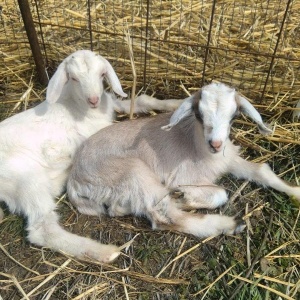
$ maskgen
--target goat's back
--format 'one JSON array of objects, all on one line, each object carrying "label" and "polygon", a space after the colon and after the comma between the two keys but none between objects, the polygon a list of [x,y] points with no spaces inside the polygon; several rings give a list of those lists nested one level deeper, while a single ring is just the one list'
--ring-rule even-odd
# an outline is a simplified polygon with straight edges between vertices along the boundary
[{"label": "goat's back", "polygon": [[175,186],[179,184],[184,184],[201,180],[206,181],[213,182],[221,175],[227,172],[229,166],[232,160],[238,151],[238,147],[236,147],[228,140],[225,153],[218,153],[214,154],[209,151],[207,144],[204,139],[202,126],[196,119],[194,114],[189,115],[169,131],[162,130],[161,127],[169,123],[171,114],[160,114],[155,117],[121,122],[105,128],[95,134],[82,144],[75,156],[73,168],[71,174],[84,178],[88,178],[98,176],[105,178],[106,174],[109,170],[107,162],[112,160],[117,161],[119,169],[127,167],[125,161],[131,158],[139,159],[146,163],[159,178],[169,186]]},{"label": "goat's back", "polygon": [[188,132],[180,132],[184,129],[179,127],[168,132],[161,129],[162,126],[166,125],[169,121],[171,114],[167,113],[165,114],[161,114],[151,118],[144,118],[116,123],[99,131],[88,139],[80,148],[79,152],[80,160],[84,160],[88,163],[91,161],[96,162],[108,156],[132,156],[136,157],[142,156],[145,160],[145,156],[149,156],[152,151],[161,153],[157,156],[162,156],[164,152],[169,153],[178,151],[178,148],[185,148],[187,145],[186,140],[191,140]]}]

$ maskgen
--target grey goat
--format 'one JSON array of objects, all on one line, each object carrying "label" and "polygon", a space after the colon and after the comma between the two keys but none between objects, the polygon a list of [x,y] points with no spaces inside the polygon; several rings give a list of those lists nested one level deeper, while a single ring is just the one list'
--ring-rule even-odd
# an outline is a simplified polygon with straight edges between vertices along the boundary
[{"label": "grey goat", "polygon": [[[129,214],[145,216],[151,221],[153,229],[171,229],[201,237],[223,234],[231,234],[241,232],[245,226],[233,217],[215,214],[194,214],[186,210],[205,208],[213,209],[225,203],[228,198],[224,189],[213,184],[222,174],[231,173],[237,177],[255,181],[260,184],[274,188],[279,191],[295,196],[300,201],[300,187],[290,186],[274,174],[267,164],[258,164],[246,161],[239,156],[239,147],[234,145],[228,138],[233,118],[242,111],[257,123],[262,134],[271,132],[262,121],[261,116],[249,102],[232,88],[222,83],[213,83],[204,87],[194,95],[186,99],[173,114],[161,114],[154,118],[142,119],[113,125],[98,132],[83,143],[77,152],[67,185],[69,198],[81,213],[92,215],[108,214],[112,216],[121,216]],[[184,198],[174,199],[174,191],[181,191]]]}]

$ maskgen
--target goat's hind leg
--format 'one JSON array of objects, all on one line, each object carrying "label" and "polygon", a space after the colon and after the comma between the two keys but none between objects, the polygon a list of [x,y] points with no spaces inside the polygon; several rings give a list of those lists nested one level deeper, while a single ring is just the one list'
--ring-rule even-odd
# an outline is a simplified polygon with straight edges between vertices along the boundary
[{"label": "goat's hind leg", "polygon": [[66,231],[58,223],[58,215],[53,211],[45,215],[40,216],[39,220],[28,223],[27,232],[28,230],[28,238],[30,242],[43,247],[48,247],[54,250],[61,251],[78,258],[94,259],[100,262],[109,263],[119,256],[120,252],[118,247],[114,245],[108,245],[102,244],[90,239],[76,235]]},{"label": "goat's hind leg", "polygon": [[160,201],[158,203],[148,215],[154,229],[167,230],[174,230],[190,234],[202,238],[210,236],[216,236],[222,234],[233,234],[240,233],[245,227],[244,222],[240,222],[232,217],[213,214],[194,214],[180,210],[172,200],[168,194]]},{"label": "goat's hind leg", "polygon": [[[120,159],[111,159],[105,161],[105,167],[101,173],[102,178],[107,178],[110,174],[114,174],[114,166],[118,166],[118,178],[121,179],[116,186],[113,187],[113,191],[110,193],[111,205],[123,199],[129,199],[123,203],[130,208],[132,214],[139,215],[144,215],[151,221],[153,229],[172,229],[183,232],[192,234],[198,237],[203,237],[222,234],[233,234],[242,231],[245,226],[232,217],[217,215],[204,215],[185,212],[178,208],[171,198],[169,189],[163,185],[155,173],[142,161],[136,158]],[[107,187],[101,186],[98,191],[103,191]],[[123,174],[121,170],[126,170]]]},{"label": "goat's hind leg", "polygon": [[118,216],[122,216],[130,214],[139,215],[144,215],[146,208],[155,205],[154,199],[159,199],[170,192],[169,190],[161,184],[159,180],[149,167],[141,160],[137,158],[128,158],[124,159],[117,156],[110,156],[99,163],[96,170],[92,170],[96,174],[100,174],[97,176],[92,176],[87,172],[80,172],[80,176],[75,172],[71,172],[67,186],[69,197],[71,201],[82,213],[93,214],[102,214],[106,213],[113,217]]},{"label": "goat's hind leg", "polygon": [[[159,179],[147,165],[142,161],[138,159],[129,159],[118,162],[124,167],[124,163],[128,168],[123,168],[119,168],[119,173],[121,169],[126,170],[126,174],[119,174],[119,178],[123,178],[112,194],[111,200],[113,202],[121,198],[130,200],[127,206],[131,206],[131,213],[138,215],[144,215],[151,221],[153,229],[171,230],[175,230],[187,233],[192,234],[198,237],[205,237],[213,235],[238,233],[244,229],[244,224],[239,222],[232,217],[217,215],[194,214],[183,211],[177,207],[170,195],[169,189],[163,185]],[[112,165],[108,166],[107,170],[112,170],[113,165],[120,166],[115,159]],[[101,173],[100,174],[105,178],[109,175]],[[224,193],[226,192],[220,188]]]},{"label": "goat's hind leg", "polygon": [[236,157],[232,162],[231,166],[229,171],[238,178],[242,178],[254,181],[264,186],[269,186],[281,192],[283,192],[290,196],[294,196],[300,204],[300,186],[293,186],[278,177],[271,169],[267,164],[260,164],[249,162],[245,160],[240,157]]},{"label": "goat's hind leg", "polygon": [[[157,229],[168,230],[172,229],[183,232],[192,234],[198,237],[203,237],[222,234],[231,234],[240,232],[245,227],[233,218],[219,215],[202,215],[185,212],[179,209],[171,198],[169,189],[163,185],[155,173],[142,161],[137,158],[127,158],[126,160],[118,157],[110,157],[101,163],[101,169],[99,169],[99,182],[98,186],[94,185],[97,190],[92,191],[99,200],[98,206],[104,201],[108,205],[109,215],[115,215],[115,208],[126,207],[130,213],[140,216],[145,216],[151,221],[153,229]],[[94,179],[85,177],[80,181],[90,182]],[[108,184],[115,181],[117,175],[118,183],[113,185]],[[72,188],[69,185],[68,189]]]},{"label": "goat's hind leg", "polygon": [[177,189],[173,190],[170,194],[174,200],[178,208],[185,210],[198,209],[205,208],[210,209],[214,209],[223,205],[227,202],[228,198],[226,191],[222,188],[216,185],[212,184],[200,184],[198,185],[182,185]]},{"label": "goat's hind leg", "polygon": [[90,258],[98,261],[107,263],[115,259],[120,253],[119,248],[114,245],[107,245],[101,244],[93,240],[70,233],[63,229],[59,224],[58,216],[55,211],[56,205],[53,199],[53,195],[49,194],[49,190],[44,185],[35,183],[27,182],[25,186],[21,187],[18,192],[19,198],[19,212],[27,217],[27,224],[28,240],[32,243],[44,247],[48,247],[57,251],[62,251],[78,258]]}]

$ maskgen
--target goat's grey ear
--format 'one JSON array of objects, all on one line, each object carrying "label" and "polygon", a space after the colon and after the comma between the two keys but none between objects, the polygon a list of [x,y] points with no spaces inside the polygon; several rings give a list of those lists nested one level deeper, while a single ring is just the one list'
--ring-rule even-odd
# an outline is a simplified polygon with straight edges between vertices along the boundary
[{"label": "goat's grey ear", "polygon": [[102,57],[106,65],[107,69],[107,71],[106,76],[109,81],[114,92],[119,95],[123,97],[127,97],[127,94],[123,92],[120,81],[119,80],[113,68],[109,62],[104,58]]},{"label": "goat's grey ear", "polygon": [[65,61],[63,61],[58,67],[56,71],[50,80],[47,88],[46,95],[46,101],[49,103],[54,103],[57,101],[61,94],[63,88],[67,81],[68,81],[67,74],[65,66]]},{"label": "goat's grey ear", "polygon": [[160,128],[166,131],[169,131],[171,128],[177,124],[184,118],[190,114],[193,108],[193,104],[195,100],[195,95],[199,95],[198,94],[197,92],[196,94],[189,97],[184,100],[184,101],[179,107],[172,115],[170,119],[170,123],[169,124],[162,127]]},{"label": "goat's grey ear", "polygon": [[272,133],[272,130],[265,124],[264,124],[260,114],[258,112],[250,102],[240,95],[237,96],[237,101],[240,106],[241,111],[248,116],[256,123],[257,123],[260,133],[264,134],[265,135]]}]

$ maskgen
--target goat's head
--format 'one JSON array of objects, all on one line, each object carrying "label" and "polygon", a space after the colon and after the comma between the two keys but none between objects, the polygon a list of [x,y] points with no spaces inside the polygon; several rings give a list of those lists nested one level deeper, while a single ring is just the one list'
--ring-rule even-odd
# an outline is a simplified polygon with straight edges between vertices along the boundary
[{"label": "goat's head", "polygon": [[239,113],[241,111],[248,115],[253,121],[257,123],[261,133],[266,134],[270,133],[271,131],[263,122],[261,116],[248,100],[247,100],[239,94],[233,88],[221,83],[211,83],[203,88],[193,95],[185,100],[179,108],[174,113],[171,118],[170,123],[166,126],[161,128],[165,130],[169,130],[181,120],[186,117],[194,114],[203,127],[204,137],[209,148],[212,153],[216,153],[222,151],[230,132],[230,128],[233,120]]},{"label": "goat's head", "polygon": [[49,83],[47,90],[46,100],[50,103],[56,102],[59,98],[65,85],[68,84],[68,87],[75,101],[85,101],[91,108],[95,108],[99,106],[100,101],[103,90],[103,78],[106,77],[110,83],[114,92],[123,97],[127,96],[123,91],[119,80],[114,70],[109,62],[103,57],[88,50],[79,50],[67,57],[59,66]]}]

